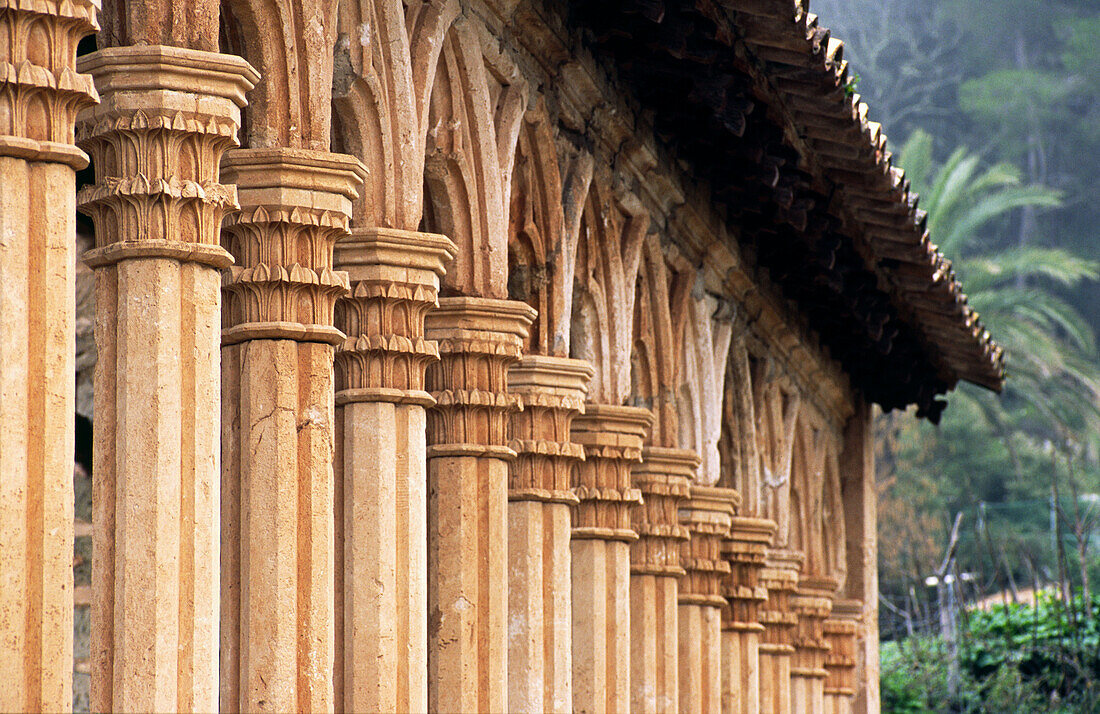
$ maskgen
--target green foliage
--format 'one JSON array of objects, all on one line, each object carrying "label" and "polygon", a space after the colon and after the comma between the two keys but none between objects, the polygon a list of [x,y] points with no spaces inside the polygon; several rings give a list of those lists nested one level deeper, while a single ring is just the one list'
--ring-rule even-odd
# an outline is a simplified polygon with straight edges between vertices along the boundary
[{"label": "green foliage", "polygon": [[880,684],[882,711],[887,714],[914,714],[918,712],[1095,712],[1100,704],[1100,598],[1087,603],[1079,596],[1068,604],[1043,595],[1036,606],[1021,604],[997,604],[984,611],[969,612],[960,639],[960,677],[957,695],[951,696],[948,684],[948,668],[943,641],[937,636],[915,636],[902,641],[882,642],[880,657],[881,675]]}]

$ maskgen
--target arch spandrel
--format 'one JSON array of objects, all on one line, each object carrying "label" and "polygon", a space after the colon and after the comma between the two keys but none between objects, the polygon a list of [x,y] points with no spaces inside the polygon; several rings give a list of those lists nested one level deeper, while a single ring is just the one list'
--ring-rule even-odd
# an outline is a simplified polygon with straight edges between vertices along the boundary
[{"label": "arch spandrel", "polygon": [[620,201],[608,187],[608,177],[600,176],[592,182],[579,223],[571,318],[570,357],[589,361],[595,371],[589,390],[589,401],[606,404],[623,405],[630,396],[635,290],[644,239],[649,223],[648,213],[633,200]]},{"label": "arch spandrel", "polygon": [[334,53],[337,32],[338,0],[221,0],[221,10],[240,28],[241,54],[261,74],[261,82],[249,93],[249,122],[244,143],[253,148],[284,147],[326,151],[330,150],[332,85]]},{"label": "arch spandrel", "polygon": [[792,458],[797,420],[801,407],[801,396],[779,372],[779,367],[774,358],[763,355],[750,357],[750,368],[753,387],[753,407],[755,420],[756,448],[760,463],[759,472],[761,515],[777,523],[775,542],[776,547],[786,547],[789,542],[791,516],[790,507]]},{"label": "arch spandrel", "polygon": [[510,84],[506,80],[508,73],[487,65],[478,34],[468,21],[460,17],[451,27],[444,41],[431,93],[426,146],[424,228],[449,236],[460,249],[445,277],[445,291],[451,294],[500,298],[507,297],[508,190],[513,148],[518,137],[519,119],[526,104],[527,86],[520,80]]},{"label": "arch spandrel", "polygon": [[[334,123],[342,129],[342,146],[333,148],[355,155],[363,161],[372,180],[368,180],[354,210],[357,224],[415,230],[420,223],[423,203],[423,175],[427,114],[426,90],[417,83],[432,83],[444,34],[459,10],[456,2],[433,3],[428,9],[421,3],[411,3],[408,8],[393,0],[341,0],[339,8],[333,84]],[[420,22],[409,22],[414,15]]]},{"label": "arch spandrel", "polygon": [[806,405],[800,412],[797,422],[792,461],[791,527],[790,544],[805,553],[804,574],[832,578],[842,584],[846,568],[844,516],[840,492],[839,469],[839,453],[842,443],[840,431],[816,409]]},{"label": "arch spandrel", "polygon": [[701,458],[697,480],[704,485],[715,485],[720,482],[722,469],[719,445],[722,435],[723,408],[727,389],[727,366],[733,330],[732,322],[724,317],[724,305],[714,296],[703,293],[697,277],[696,284],[685,300],[684,317],[677,332],[681,337],[681,377],[678,403],[681,447],[694,450]]},{"label": "arch spandrel", "polygon": [[562,203],[562,184],[551,126],[544,106],[540,100],[535,109],[526,112],[519,132],[512,166],[508,216],[509,262],[508,294],[510,299],[525,301],[538,312],[523,353],[564,356],[568,353],[552,339],[563,320],[565,290],[562,246],[564,239],[564,217]]},{"label": "arch spandrel", "polygon": [[667,448],[680,447],[676,388],[680,381],[680,356],[684,345],[674,338],[673,302],[687,291],[685,285],[690,284],[691,276],[687,273],[676,273],[669,268],[655,233],[644,236],[639,269],[636,277],[631,360],[631,404],[649,409],[655,417],[649,440],[649,445]]}]

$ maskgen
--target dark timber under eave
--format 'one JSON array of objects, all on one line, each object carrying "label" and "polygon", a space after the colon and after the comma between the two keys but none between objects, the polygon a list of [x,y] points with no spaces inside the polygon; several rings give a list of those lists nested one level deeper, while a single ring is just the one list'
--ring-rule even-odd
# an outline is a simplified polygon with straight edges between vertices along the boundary
[{"label": "dark timber under eave", "polygon": [[588,30],[596,55],[605,60],[642,105],[653,110],[654,132],[713,186],[715,200],[725,205],[746,249],[786,296],[795,301],[822,342],[868,400],[888,410],[917,404],[919,414],[936,421],[946,402],[939,398],[963,379],[999,392],[1005,378],[1003,354],[969,305],[949,263],[930,240],[924,214],[902,171],[894,166],[880,125],[867,120],[867,107],[851,89],[842,47],[806,8],[807,0],[569,0],[569,23]]}]

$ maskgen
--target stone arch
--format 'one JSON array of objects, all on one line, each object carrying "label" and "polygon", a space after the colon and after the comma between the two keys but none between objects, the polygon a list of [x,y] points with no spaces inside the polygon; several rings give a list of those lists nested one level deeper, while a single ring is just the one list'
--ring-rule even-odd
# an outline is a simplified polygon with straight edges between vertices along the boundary
[{"label": "stone arch", "polygon": [[340,0],[338,15],[333,76],[333,150],[353,154],[362,160],[370,176],[357,202],[355,217],[363,225],[416,230],[422,215],[424,154],[427,117],[427,90],[433,82],[444,35],[458,13],[457,2],[409,3],[408,8],[392,0]]},{"label": "stone arch", "polygon": [[589,390],[589,401],[622,406],[630,394],[630,363],[634,316],[635,283],[649,217],[631,196],[625,203],[616,198],[608,187],[609,177],[601,176],[591,184],[579,222],[572,305],[570,357],[589,360],[595,371]]},{"label": "stone arch", "polygon": [[672,301],[683,302],[682,296],[686,291],[687,276],[670,271],[656,235],[651,233],[644,238],[640,265],[636,279],[631,363],[632,371],[632,404],[650,409],[654,413],[655,420],[650,436],[650,445],[674,449],[680,446],[677,401],[682,345],[674,336]]},{"label": "stone arch", "polygon": [[501,298],[507,296],[507,198],[514,148],[526,102],[526,85],[517,77],[487,64],[476,29],[460,17],[448,31],[440,54],[429,106],[425,165],[424,228],[449,236],[460,249],[445,278],[446,293]]},{"label": "stone arch", "polygon": [[550,121],[541,99],[534,109],[527,111],[518,137],[512,171],[508,217],[509,257],[508,295],[511,299],[524,301],[538,312],[525,348],[524,353],[562,355],[562,345],[556,348],[551,339],[563,317],[564,271],[559,263],[564,235],[564,217],[562,203],[562,184]]},{"label": "stone arch", "polygon": [[[677,408],[679,415],[679,438],[681,447],[694,450],[701,459],[697,480],[704,485],[715,485],[721,479],[721,457],[719,451],[722,427],[722,415],[726,381],[728,355],[732,333],[732,324],[720,315],[722,305],[717,297],[703,293],[701,284],[694,291],[686,292],[676,333],[679,337],[681,364]],[[692,271],[691,278],[700,278]]]},{"label": "stone arch", "polygon": [[785,547],[789,541],[791,515],[790,502],[793,453],[797,422],[801,404],[800,396],[785,377],[779,374],[779,367],[773,358],[765,354],[750,354],[750,367],[753,386],[753,409],[755,418],[756,450],[759,457],[759,474],[761,515],[775,521],[778,526],[775,538],[776,547]]},{"label": "stone arch", "polygon": [[241,29],[241,54],[260,74],[261,80],[249,94],[250,118],[246,141],[253,148],[286,147],[328,151],[330,147],[331,111],[331,90],[338,4],[336,0],[222,0],[222,12],[229,14]]}]

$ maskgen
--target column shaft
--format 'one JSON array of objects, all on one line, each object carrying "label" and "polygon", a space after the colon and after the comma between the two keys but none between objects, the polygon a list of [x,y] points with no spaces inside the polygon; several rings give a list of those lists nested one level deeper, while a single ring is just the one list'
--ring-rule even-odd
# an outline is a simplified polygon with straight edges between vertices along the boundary
[{"label": "column shaft", "polygon": [[76,111],[95,102],[97,94],[90,78],[74,73],[76,46],[82,36],[96,31],[96,2],[3,3],[0,12],[0,66],[5,71],[0,84],[0,351],[0,621],[0,711],[64,711],[72,708],[73,586],[73,468],[75,392],[75,170],[87,166],[87,157],[72,144]]},{"label": "column shaft", "polygon": [[630,670],[630,544],[638,538],[631,526],[631,509],[642,501],[640,492],[632,486],[631,469],[641,458],[643,441],[652,423],[652,413],[642,408],[589,404],[584,415],[577,417],[573,424],[573,440],[585,447],[585,461],[578,467],[576,492],[579,500],[574,512],[571,547],[572,561],[573,711],[591,714],[629,711],[631,693]]},{"label": "column shaft", "polygon": [[280,149],[253,149],[230,152],[223,163],[223,176],[237,184],[243,211],[227,222],[222,240],[238,262],[223,284],[227,303],[223,321],[225,422],[223,434],[222,661],[221,704],[222,711],[317,711],[333,709],[334,568],[333,441],[333,353],[345,336],[333,327],[334,302],[348,290],[347,275],[332,271],[333,246],[339,236],[346,235],[351,206],[365,173],[358,160],[326,152]]},{"label": "column shaft", "polygon": [[825,704],[826,656],[829,651],[829,646],[825,639],[824,624],[832,608],[832,603],[837,587],[836,581],[830,578],[811,576],[802,579],[792,599],[792,606],[798,617],[798,624],[794,643],[795,651],[792,662],[792,703],[797,711],[823,712]]},{"label": "column shaft", "polygon": [[85,258],[96,271],[96,340],[93,523],[92,708],[96,710],[209,710],[217,706],[218,510],[219,315],[221,273],[233,260],[217,243],[222,216],[237,208],[235,188],[219,184],[219,159],[234,144],[245,94],[259,76],[240,58],[172,47],[142,46],[106,49],[80,59],[80,66],[93,74],[104,102],[81,116],[77,135],[94,159],[96,183],[80,191],[81,208],[94,219],[97,246]]},{"label": "column shaft", "polygon": [[436,343],[424,340],[424,315],[436,305],[440,279],[456,248],[443,236],[385,229],[361,229],[336,242],[335,266],[348,272],[351,293],[336,304],[336,324],[348,335],[336,354],[335,546],[336,654],[334,687],[336,707],[351,712],[380,711],[427,711],[427,480],[425,407],[435,403],[424,389],[425,366],[439,358]]},{"label": "column shaft", "polygon": [[761,710],[760,687],[760,643],[763,630],[760,611],[767,598],[767,591],[760,581],[760,572],[765,565],[766,553],[776,529],[776,523],[770,520],[735,516],[723,552],[731,567],[731,571],[725,583],[724,592],[728,605],[723,613],[722,698],[722,713],[727,714],[758,714]]},{"label": "column shaft", "polygon": [[524,303],[496,299],[455,297],[440,299],[440,308],[427,315],[426,336],[439,342],[440,361],[428,368],[428,386],[437,403],[428,413],[428,633],[429,643],[428,710],[433,711],[503,711],[507,709],[508,591],[507,560],[507,502],[508,466],[517,453],[506,445],[509,418],[521,406],[518,398],[507,392],[507,368],[518,359],[535,312]]},{"label": "column shaft", "polygon": [[523,411],[512,414],[512,447],[518,455],[510,474],[508,514],[509,577],[508,654],[508,710],[515,712],[569,712],[572,707],[571,594],[571,507],[578,502],[572,490],[573,470],[584,457],[583,448],[571,442],[570,433],[574,415],[583,412],[587,386],[593,372],[587,362],[555,357],[527,356],[509,370],[509,387],[523,402]]},{"label": "column shaft", "polygon": [[791,659],[794,653],[793,641],[795,637],[798,620],[791,601],[798,584],[798,576],[803,560],[802,554],[790,550],[769,549],[764,567],[760,574],[760,582],[767,590],[767,600],[760,615],[765,628],[759,648],[760,670],[760,710],[762,714],[790,714],[792,710],[791,674]]},{"label": "column shaft", "polygon": [[733,489],[697,486],[691,486],[690,499],[680,507],[680,521],[688,530],[691,538],[681,545],[681,562],[687,573],[681,583],[679,598],[679,672],[679,711],[683,714],[700,714],[721,711],[722,679],[721,655],[722,651],[721,613],[727,602],[722,594],[723,584],[730,572],[730,566],[722,554],[723,544],[728,537],[733,516],[740,502],[740,496]]},{"label": "column shaft", "polygon": [[687,497],[699,460],[692,451],[647,447],[642,452],[643,461],[632,469],[634,483],[641,493],[643,502],[632,509],[632,525],[640,538],[631,545],[630,618],[631,630],[631,711],[641,713],[676,712],[679,700],[679,580],[685,573],[680,564],[680,546],[688,537],[688,530],[679,524],[679,506]]}]

